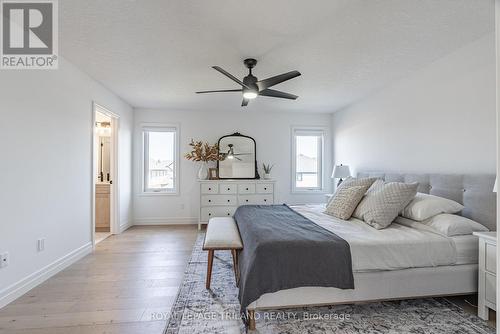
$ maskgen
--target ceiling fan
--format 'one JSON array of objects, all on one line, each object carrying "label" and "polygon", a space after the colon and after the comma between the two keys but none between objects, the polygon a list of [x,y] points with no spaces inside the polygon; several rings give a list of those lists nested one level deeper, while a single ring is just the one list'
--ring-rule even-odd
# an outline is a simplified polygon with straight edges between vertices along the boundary
[{"label": "ceiling fan", "polygon": [[234,153],[234,145],[232,144],[228,144],[229,149],[227,153],[221,153],[223,160],[228,159],[233,160],[231,159],[236,159],[240,161],[242,161],[243,160],[236,156],[249,155],[251,155],[251,153]]},{"label": "ceiling fan", "polygon": [[253,76],[252,69],[257,65],[257,60],[250,58],[244,60],[245,66],[249,69],[249,73],[242,81],[220,67],[218,66],[211,66],[216,70],[243,87],[240,89],[217,90],[203,91],[198,91],[197,94],[207,93],[228,92],[243,92],[243,97],[242,106],[247,106],[250,100],[255,98],[260,95],[269,97],[289,99],[294,100],[298,98],[298,96],[276,90],[270,89],[268,88],[301,75],[301,73],[297,71],[292,71],[265,79],[259,81],[257,77]]}]

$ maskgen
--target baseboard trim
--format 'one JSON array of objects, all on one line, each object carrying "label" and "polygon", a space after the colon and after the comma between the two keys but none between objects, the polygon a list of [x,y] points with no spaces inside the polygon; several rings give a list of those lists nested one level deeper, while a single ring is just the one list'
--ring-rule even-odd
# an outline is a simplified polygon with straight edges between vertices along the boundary
[{"label": "baseboard trim", "polygon": [[122,233],[131,227],[132,225],[130,221],[125,221],[127,222],[122,223],[119,228],[119,233]]},{"label": "baseboard trim", "polygon": [[198,224],[198,218],[192,217],[154,217],[150,218],[136,218],[134,221],[134,225],[191,225]]},{"label": "baseboard trim", "polygon": [[51,263],[43,268],[0,291],[0,308],[2,308],[46,280],[59,272],[92,252],[93,247],[91,241],[66,255]]}]

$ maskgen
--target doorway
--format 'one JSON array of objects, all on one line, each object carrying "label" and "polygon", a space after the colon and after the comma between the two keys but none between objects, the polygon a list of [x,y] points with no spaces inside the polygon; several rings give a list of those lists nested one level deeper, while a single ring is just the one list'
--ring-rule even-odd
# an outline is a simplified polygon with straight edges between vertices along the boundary
[{"label": "doorway", "polygon": [[93,110],[93,136],[92,193],[93,211],[92,238],[94,246],[112,235],[119,232],[117,228],[118,216],[117,176],[118,174],[117,153],[118,125],[118,116],[100,105],[94,103]]}]

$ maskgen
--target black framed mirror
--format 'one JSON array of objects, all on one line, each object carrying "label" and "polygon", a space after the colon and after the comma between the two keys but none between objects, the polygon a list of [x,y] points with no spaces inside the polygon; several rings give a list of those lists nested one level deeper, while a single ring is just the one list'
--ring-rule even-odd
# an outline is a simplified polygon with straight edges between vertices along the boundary
[{"label": "black framed mirror", "polygon": [[256,152],[256,142],[252,137],[246,136],[239,133],[232,133],[234,134],[224,136],[219,139],[218,143],[220,159],[217,163],[219,174],[219,179],[260,179],[257,169]]}]

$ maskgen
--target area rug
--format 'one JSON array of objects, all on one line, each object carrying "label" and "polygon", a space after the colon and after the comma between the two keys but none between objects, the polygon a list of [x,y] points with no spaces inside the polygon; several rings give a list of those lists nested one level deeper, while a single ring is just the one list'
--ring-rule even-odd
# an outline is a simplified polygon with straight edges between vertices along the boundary
[{"label": "area rug", "polygon": [[[314,333],[414,333],[422,334],[465,333],[495,333],[495,329],[490,327],[478,317],[465,312],[460,308],[442,298],[422,299],[347,305],[269,311],[256,313],[257,330],[252,333],[287,333],[291,334]],[[164,334],[180,334],[245,333],[246,329],[239,315],[238,289],[235,284],[230,251],[217,251],[214,263],[210,290],[205,289],[207,254],[201,249],[204,235],[200,233],[195,244],[185,275],[165,329]]]}]

